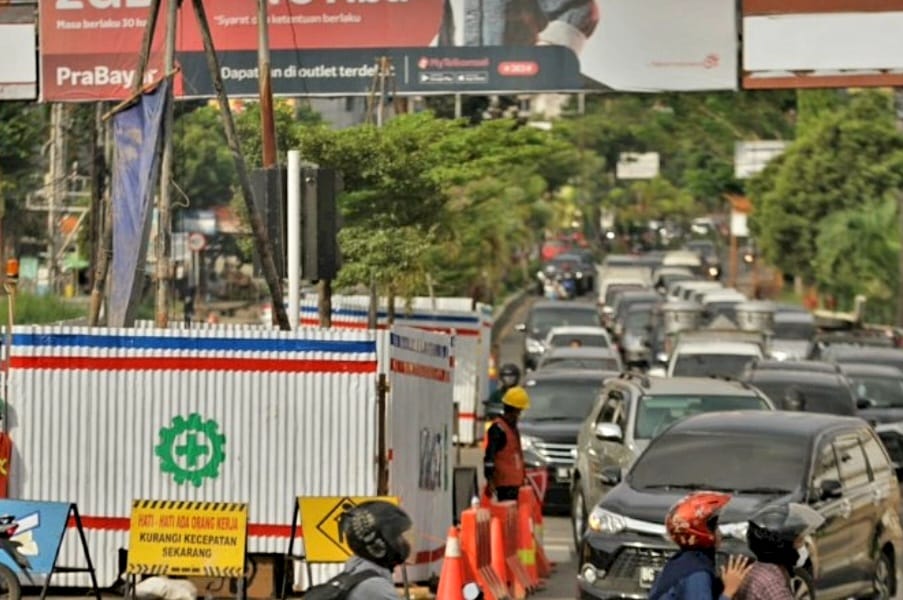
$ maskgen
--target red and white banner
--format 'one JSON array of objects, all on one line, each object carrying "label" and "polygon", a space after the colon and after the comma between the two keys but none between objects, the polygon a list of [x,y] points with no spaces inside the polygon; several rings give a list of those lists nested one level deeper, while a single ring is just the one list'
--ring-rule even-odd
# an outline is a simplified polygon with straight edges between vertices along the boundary
[{"label": "red and white banner", "polygon": [[743,7],[743,87],[749,89],[837,87],[879,87],[903,85],[903,6],[903,0],[745,0]]}]

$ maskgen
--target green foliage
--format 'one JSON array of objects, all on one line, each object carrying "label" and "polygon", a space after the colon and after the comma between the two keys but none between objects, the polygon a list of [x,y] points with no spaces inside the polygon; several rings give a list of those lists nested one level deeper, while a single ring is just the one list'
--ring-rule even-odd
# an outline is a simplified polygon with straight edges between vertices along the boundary
[{"label": "green foliage", "polygon": [[[53,295],[41,296],[20,292],[16,294],[14,322],[18,325],[27,324],[46,324],[64,320],[73,319],[84,315],[84,310],[78,306]],[[0,300],[0,312],[3,316],[3,323],[6,323],[8,312],[8,296],[3,296]]]},{"label": "green foliage", "polygon": [[817,239],[820,223],[832,213],[847,210],[860,210],[881,199],[903,183],[903,136],[895,130],[894,117],[889,98],[879,92],[856,94],[849,104],[835,111],[825,111],[807,127],[804,133],[785,153],[751,182],[750,190],[755,210],[750,224],[759,241],[765,258],[783,271],[800,275],[808,282],[816,281],[815,262],[822,248]]},{"label": "green foliage", "polygon": [[897,202],[893,195],[889,195],[880,202],[868,201],[864,206],[835,212],[822,220],[818,227],[816,242],[819,251],[814,263],[815,276],[820,289],[839,298],[842,308],[851,309],[856,294],[864,294],[868,297],[867,310],[869,319],[878,322],[892,322],[895,314],[895,301],[899,290],[898,265],[900,246],[900,234],[897,218]]},{"label": "green foliage", "polygon": [[43,164],[41,149],[46,140],[49,122],[49,112],[46,106],[22,102],[0,102],[0,213],[6,221],[6,229],[27,234],[34,234],[40,231],[40,222],[35,230],[28,230],[25,225],[34,220],[34,213],[28,213],[25,209],[26,196],[37,189],[42,184]]}]

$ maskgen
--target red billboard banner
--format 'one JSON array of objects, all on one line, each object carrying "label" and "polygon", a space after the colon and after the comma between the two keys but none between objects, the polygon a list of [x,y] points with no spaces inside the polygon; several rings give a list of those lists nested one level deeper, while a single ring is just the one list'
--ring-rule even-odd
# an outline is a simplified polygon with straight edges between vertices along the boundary
[{"label": "red billboard banner", "polygon": [[[268,0],[268,21],[274,94],[283,96],[354,95],[370,94],[379,57],[390,57],[393,73],[390,91],[401,94],[564,92],[602,90],[649,91],[736,89],[736,14],[733,6],[720,0],[649,0],[639,5],[616,0],[396,0]],[[41,98],[46,101],[87,101],[125,99],[135,84],[135,68],[151,0],[43,0],[39,3]],[[214,43],[218,51],[227,92],[236,97],[256,95],[258,26],[256,0],[217,0],[204,3]],[[180,69],[175,86],[176,95],[186,98],[207,98],[214,93],[192,4],[185,0],[179,11],[176,59]],[[160,58],[167,0],[163,0],[148,80],[160,79]]]},{"label": "red billboard banner", "polygon": [[881,87],[902,86],[903,80],[903,0],[743,0],[743,87],[749,89]]}]

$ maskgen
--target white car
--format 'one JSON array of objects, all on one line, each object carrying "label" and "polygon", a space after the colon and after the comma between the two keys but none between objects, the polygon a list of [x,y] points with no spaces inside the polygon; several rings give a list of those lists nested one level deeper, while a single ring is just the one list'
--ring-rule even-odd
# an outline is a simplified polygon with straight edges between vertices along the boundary
[{"label": "white car", "polygon": [[609,333],[605,328],[592,326],[559,326],[551,328],[543,342],[544,349],[548,349],[573,346],[598,348],[609,348],[613,346]]},{"label": "white car", "polygon": [[682,376],[739,378],[751,362],[764,357],[761,345],[752,342],[711,340],[705,341],[680,342],[671,355],[666,374],[670,377]]}]

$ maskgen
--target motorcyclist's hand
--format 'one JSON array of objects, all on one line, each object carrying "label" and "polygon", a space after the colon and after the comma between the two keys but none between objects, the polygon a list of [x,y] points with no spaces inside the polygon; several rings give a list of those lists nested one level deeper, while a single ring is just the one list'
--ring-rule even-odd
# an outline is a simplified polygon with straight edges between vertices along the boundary
[{"label": "motorcyclist's hand", "polygon": [[723,595],[731,599],[736,593],[746,576],[752,568],[752,565],[747,557],[739,555],[733,555],[729,557],[727,565],[721,568],[721,576],[724,587]]}]

